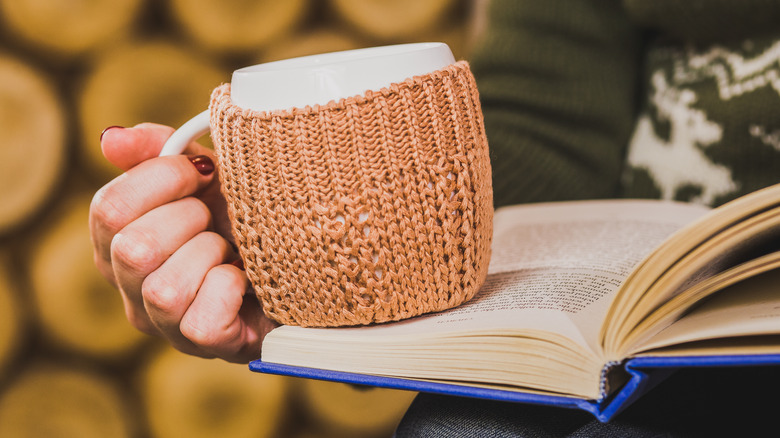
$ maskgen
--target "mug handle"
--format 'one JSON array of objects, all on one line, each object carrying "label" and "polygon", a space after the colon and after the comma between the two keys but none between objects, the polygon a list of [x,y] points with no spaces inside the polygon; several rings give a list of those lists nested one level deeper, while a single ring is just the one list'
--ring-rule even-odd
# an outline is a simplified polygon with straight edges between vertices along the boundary
[{"label": "mug handle", "polygon": [[168,138],[158,156],[167,156],[180,154],[190,142],[195,140],[208,132],[210,128],[209,126],[210,116],[209,110],[205,110],[185,123]]}]

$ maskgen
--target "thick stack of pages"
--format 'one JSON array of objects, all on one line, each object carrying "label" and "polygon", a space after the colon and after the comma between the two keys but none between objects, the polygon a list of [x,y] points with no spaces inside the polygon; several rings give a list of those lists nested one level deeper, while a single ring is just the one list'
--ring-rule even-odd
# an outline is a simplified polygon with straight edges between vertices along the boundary
[{"label": "thick stack of pages", "polygon": [[320,329],[283,326],[272,331],[264,341],[262,359],[251,363],[251,370],[397,388],[581,408],[607,421],[674,368],[705,365],[712,366],[780,364],[780,259],[780,184],[752,193],[713,210],[691,204],[645,200],[582,201],[524,205],[501,208],[496,212],[492,259],[487,282],[472,301],[456,309],[399,322],[362,327]]}]

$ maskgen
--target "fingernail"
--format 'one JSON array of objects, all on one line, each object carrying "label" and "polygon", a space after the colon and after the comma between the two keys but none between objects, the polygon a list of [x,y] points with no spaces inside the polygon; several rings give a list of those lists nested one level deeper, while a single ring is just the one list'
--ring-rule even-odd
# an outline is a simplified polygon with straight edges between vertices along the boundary
[{"label": "fingernail", "polygon": [[209,175],[214,172],[215,168],[213,161],[207,156],[203,155],[194,156],[188,157],[189,159],[195,167],[197,171],[203,175]]},{"label": "fingernail", "polygon": [[242,270],[245,270],[244,264],[242,259],[237,259],[230,263],[230,264],[235,266]]},{"label": "fingernail", "polygon": [[113,125],[106,128],[101,132],[100,137],[100,141],[102,141],[103,137],[107,131],[111,130],[112,129],[123,129],[124,127],[116,125]]}]

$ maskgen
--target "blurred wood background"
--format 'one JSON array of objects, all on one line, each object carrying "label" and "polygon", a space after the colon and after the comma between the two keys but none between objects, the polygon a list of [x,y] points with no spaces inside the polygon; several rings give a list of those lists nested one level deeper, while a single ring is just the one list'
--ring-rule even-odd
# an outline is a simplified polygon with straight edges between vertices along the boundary
[{"label": "blurred wood background", "polygon": [[93,267],[87,224],[88,203],[96,190],[119,173],[100,154],[99,133],[109,125],[130,126],[147,121],[177,126],[207,107],[211,89],[228,80],[233,69],[257,63],[324,52],[407,42],[445,41],[459,59],[467,59],[483,0],[250,0],[0,0],[0,229],[0,437],[294,437],[388,437],[415,394],[251,373],[246,366],[195,358],[178,353],[160,341],[137,332],[126,322],[120,296]]}]

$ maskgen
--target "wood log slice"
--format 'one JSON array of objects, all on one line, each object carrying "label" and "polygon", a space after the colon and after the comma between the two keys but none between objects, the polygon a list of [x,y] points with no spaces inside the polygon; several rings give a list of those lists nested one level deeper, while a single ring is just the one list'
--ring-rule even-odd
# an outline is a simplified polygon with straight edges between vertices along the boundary
[{"label": "wood log slice", "polygon": [[331,0],[331,5],[340,17],[366,35],[382,40],[390,40],[413,37],[431,28],[435,28],[455,2],[454,0]]},{"label": "wood log slice", "polygon": [[2,156],[0,165],[0,234],[6,233],[12,228],[23,223],[46,203],[61,175],[66,159],[66,133],[64,113],[56,91],[50,84],[50,80],[38,71],[19,60],[0,54],[0,137],[0,149]]},{"label": "wood log slice", "polygon": [[258,438],[276,436],[282,421],[288,398],[289,378],[278,376],[253,373],[243,364],[232,364],[216,359],[204,359],[186,355],[168,347],[152,359],[145,370],[142,387],[144,404],[153,436],[160,438],[176,437],[201,438],[220,436],[235,438]]},{"label": "wood log slice", "polygon": [[9,258],[5,255],[0,255],[0,376],[3,376],[9,364],[14,358],[20,347],[21,342],[25,336],[24,332],[26,325],[27,317],[20,300],[20,292],[9,265]]},{"label": "wood log slice", "polygon": [[305,16],[309,8],[308,0],[287,0],[283,1],[269,0],[170,0],[171,8],[174,16],[186,32],[199,44],[208,50],[224,52],[258,51],[279,38],[283,35],[291,32]]},{"label": "wood log slice", "polygon": [[31,252],[30,271],[30,283],[32,287],[32,297],[41,326],[48,337],[55,343],[67,349],[97,358],[106,359],[124,357],[150,338],[138,331],[127,321],[122,300],[118,291],[102,277],[94,265],[88,225],[89,196],[81,195],[68,201],[56,215],[58,219],[40,238]]},{"label": "wood log slice", "polygon": [[120,438],[134,436],[134,429],[129,421],[127,404],[112,381],[100,375],[75,368],[64,368],[51,365],[35,365],[23,373],[0,397],[0,431],[4,437],[24,438],[57,437],[99,438],[112,437]]},{"label": "wood log slice", "polygon": [[337,432],[343,436],[390,436],[416,395],[415,392],[404,391],[381,388],[364,388],[346,384],[314,380],[303,380],[301,384],[302,397],[317,426],[326,431]]},{"label": "wood log slice", "polygon": [[363,47],[365,45],[360,40],[348,34],[332,29],[317,29],[284,40],[268,48],[260,62],[268,62],[304,56],[340,51],[356,49]]},{"label": "wood log slice", "polygon": [[[121,47],[100,59],[88,78],[79,99],[79,115],[82,135],[81,148],[86,164],[103,178],[108,178],[118,175],[120,171],[103,158],[99,141],[101,132],[107,127],[112,125],[131,126],[143,122],[155,122],[177,127],[208,107],[211,91],[221,83],[230,81],[230,74],[212,61],[185,49],[163,42],[152,42]],[[205,139],[204,144],[211,144]]]},{"label": "wood log slice", "polygon": [[9,30],[40,48],[68,55],[78,54],[109,45],[117,40],[124,38],[129,33],[142,4],[142,0],[93,0],[87,1],[57,0],[0,0],[0,14],[8,25]]}]

